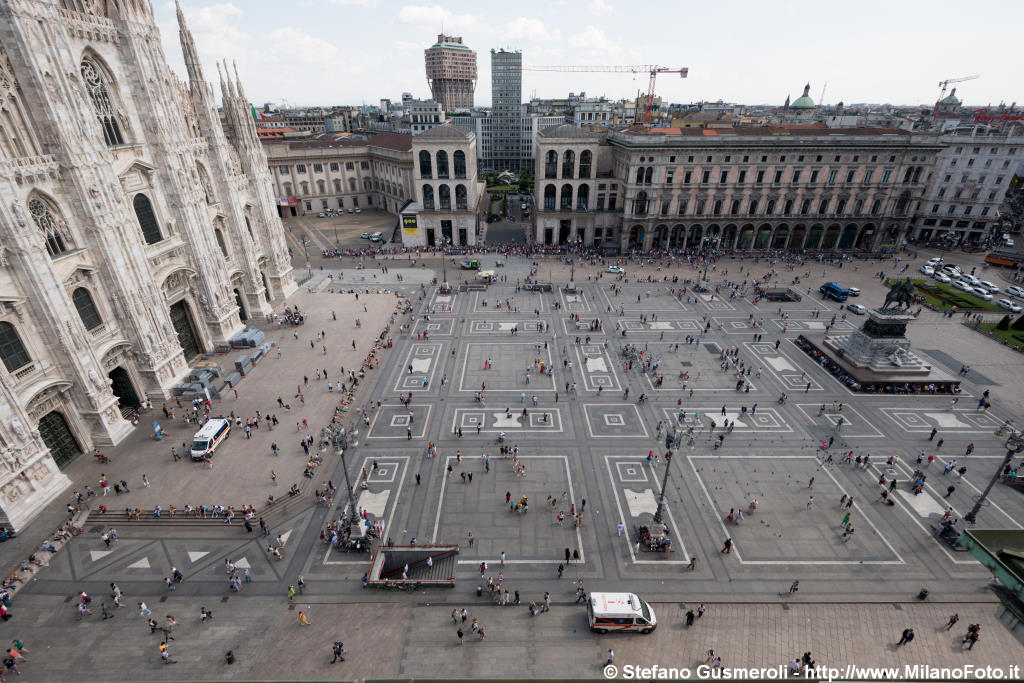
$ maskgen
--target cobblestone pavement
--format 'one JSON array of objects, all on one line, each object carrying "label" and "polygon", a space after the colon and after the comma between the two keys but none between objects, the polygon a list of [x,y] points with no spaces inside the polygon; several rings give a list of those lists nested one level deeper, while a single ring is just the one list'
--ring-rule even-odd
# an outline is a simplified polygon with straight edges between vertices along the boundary
[{"label": "cobblestone pavement", "polygon": [[[338,515],[303,496],[269,512],[271,537],[287,541],[283,559],[269,559],[264,540],[236,525],[194,521],[126,523],[111,515],[91,515],[87,526],[15,600],[15,619],[3,626],[37,652],[50,648],[57,656],[25,664],[26,677],[47,681],[89,678],[417,676],[598,676],[609,646],[623,665],[673,653],[661,666],[692,666],[712,646],[728,665],[778,665],[810,649],[820,664],[987,663],[1024,661],[1020,644],[997,622],[985,568],[936,539],[931,527],[949,504],[958,518],[968,510],[1002,457],[992,429],[1021,411],[1019,356],[928,310],[909,327],[914,350],[950,372],[949,359],[972,365],[961,404],[951,411],[946,397],[855,396],[801,354],[788,340],[835,318],[837,329],[853,329],[860,321],[813,295],[783,307],[789,318],[781,322],[777,304],[671,294],[673,283],[637,283],[633,265],[620,281],[596,265],[575,268],[580,293],[516,291],[531,262],[512,257],[488,291],[437,295],[412,259],[389,259],[317,274],[294,299],[311,317],[296,339],[276,332],[284,357],[267,359],[241,384],[237,412],[275,411],[278,394],[292,401],[304,375],[311,378],[302,415],[314,429],[328,419],[337,400],[313,374],[325,364],[314,334],[327,331],[329,375],[359,363],[403,292],[417,309],[410,334],[400,334],[364,384],[356,405],[379,399],[345,458],[350,474],[368,473],[358,501],[395,541],[462,543],[455,590],[413,596],[365,593],[359,583],[367,558],[328,551],[317,536],[323,522]],[[176,500],[261,504],[274,489],[269,470],[279,472],[278,490],[298,476],[306,460],[286,419],[277,432],[231,438],[212,471],[170,459],[167,443],[156,443],[142,430],[112,452],[111,466],[79,461],[68,470],[78,486],[94,484],[100,472],[135,483],[145,471],[154,485],[115,500],[118,506]],[[113,580],[135,601],[183,620],[175,667],[160,667],[152,639],[133,612],[102,624],[76,622],[69,597],[82,588],[102,600]],[[570,607],[576,578],[590,590],[631,590],[654,603],[661,627],[649,637],[589,635],[582,609]],[[666,450],[658,425],[678,424],[680,407],[697,437],[670,464],[665,511],[674,546],[671,554],[647,552],[628,539],[634,526],[652,521],[667,466],[646,457]],[[936,456],[923,494],[897,490],[895,507],[877,503],[881,470],[826,463],[816,445],[831,435],[838,451],[901,459],[887,476],[907,481],[919,449]],[[813,288],[830,279],[862,287],[864,304],[878,304],[883,287],[870,272],[895,269],[890,262],[805,267],[778,276]],[[475,596],[480,562],[526,600],[551,590],[557,608],[532,620],[523,609],[498,610]],[[980,526],[1019,528],[1024,498],[998,485],[979,516]],[[457,646],[446,615],[464,605],[486,616],[488,640]],[[971,654],[958,652],[952,635],[936,631],[957,610],[962,621],[983,623],[982,640]],[[750,369],[751,392],[735,392],[733,374],[720,370],[719,352],[734,345]],[[666,376],[661,386],[625,364],[624,344],[637,344]],[[767,270],[764,263],[725,261],[709,276],[715,281],[753,278]],[[225,557],[250,570],[254,582],[232,595],[222,569]],[[682,607],[703,600],[713,607],[693,630],[681,627]],[[568,279],[569,266],[547,258],[537,262],[540,278],[558,283]],[[517,475],[495,441],[500,431],[517,447],[527,476]],[[333,671],[325,664],[332,638],[342,638],[353,657]],[[343,486],[342,463],[332,454],[305,492],[329,478]],[[853,495],[854,538],[842,540],[840,497]],[[304,575],[310,600],[290,610],[284,592]],[[639,275],[695,277],[693,269],[651,266]],[[730,509],[744,509],[754,496],[761,506],[738,524],[726,521]],[[187,579],[168,595],[162,581],[174,565]],[[953,457],[970,466],[963,479],[941,470]],[[907,625],[918,631],[910,648],[891,648]],[[978,413],[971,400],[989,388],[994,408]],[[527,515],[510,512],[505,495],[531,501]],[[725,418],[736,425],[720,449],[713,446]],[[108,549],[98,535],[113,524],[121,539]],[[779,598],[795,578],[800,580],[799,602]],[[215,622],[196,624],[201,605],[214,609]],[[525,370],[535,359],[554,369],[551,376]],[[300,629],[297,610],[307,603],[312,626]],[[454,283],[469,275],[449,261],[447,278]],[[683,341],[711,323],[699,346]],[[396,400],[399,393],[412,393],[411,413]],[[221,662],[228,648],[239,657],[232,669]],[[281,437],[282,457],[272,457],[268,444]],[[183,424],[172,428],[172,442],[189,435]],[[927,603],[913,602],[922,586],[932,591]],[[430,441],[438,446],[439,458],[424,457]],[[733,539],[733,553],[719,553],[726,536]],[[576,551],[561,580],[555,570]],[[17,541],[48,531],[31,527]],[[338,290],[359,287],[361,300]]]}]

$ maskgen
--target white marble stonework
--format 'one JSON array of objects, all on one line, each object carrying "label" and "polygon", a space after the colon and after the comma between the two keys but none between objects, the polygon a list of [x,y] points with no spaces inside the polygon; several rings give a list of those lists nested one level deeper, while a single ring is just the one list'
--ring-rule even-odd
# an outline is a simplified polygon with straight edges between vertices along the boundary
[{"label": "white marble stonework", "polygon": [[0,254],[0,516],[0,524],[21,528],[71,483],[59,470],[79,454],[121,442],[133,428],[121,413],[143,400],[167,398],[194,356],[224,342],[243,327],[240,311],[248,318],[260,317],[295,289],[286,243],[271,191],[269,170],[237,72],[226,64],[221,70],[220,103],[202,71],[193,40],[179,9],[180,40],[189,81],[185,84],[168,66],[149,1],[66,2],[25,0],[0,3]]}]

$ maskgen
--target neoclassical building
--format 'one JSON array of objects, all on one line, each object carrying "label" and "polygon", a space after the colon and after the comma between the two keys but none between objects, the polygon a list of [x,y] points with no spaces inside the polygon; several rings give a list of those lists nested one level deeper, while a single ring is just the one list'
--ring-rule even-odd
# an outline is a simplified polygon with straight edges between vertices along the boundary
[{"label": "neoclassical building", "polygon": [[133,427],[123,416],[147,397],[159,402],[186,373],[191,360],[237,333],[246,318],[261,315],[295,289],[283,234],[273,201],[269,170],[237,74],[221,72],[222,123],[212,87],[205,81],[190,33],[179,8],[178,18],[189,83],[182,83],[168,67],[149,1],[139,0],[0,0],[0,373],[0,523],[21,527],[70,483],[60,470],[83,452],[120,442]]},{"label": "neoclassical building", "polygon": [[414,137],[412,147],[414,170],[415,200],[402,207],[402,243],[409,247],[434,246],[471,246],[480,243],[480,206],[485,196],[485,183],[477,179],[477,156],[475,135],[462,127],[444,123]]},{"label": "neoclassical building", "polygon": [[647,129],[638,127],[596,135],[567,125],[543,129],[537,139],[537,178],[535,191],[534,240],[541,244],[581,244],[597,246],[611,253],[638,250],[714,247],[723,249],[868,250],[895,248],[907,234],[909,216],[916,210],[934,170],[934,159],[945,144],[934,136],[913,135],[896,129],[841,128],[800,125],[711,129],[689,128]]}]

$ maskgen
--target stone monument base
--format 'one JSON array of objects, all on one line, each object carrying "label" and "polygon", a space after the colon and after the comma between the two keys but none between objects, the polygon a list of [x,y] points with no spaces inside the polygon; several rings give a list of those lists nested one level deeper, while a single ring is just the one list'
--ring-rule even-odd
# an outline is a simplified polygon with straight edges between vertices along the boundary
[{"label": "stone monument base", "polygon": [[[843,350],[850,347],[838,345],[837,340],[847,340],[855,335],[835,337],[812,333],[799,336],[794,342],[802,351],[814,359],[839,381],[855,392],[898,394],[954,394],[959,392],[960,379],[940,369],[925,363],[916,355],[910,354],[910,358],[914,359],[909,367],[900,367],[890,364],[886,366],[873,366],[862,356],[858,358],[848,354]],[[868,350],[875,352],[878,348],[869,346]]]}]

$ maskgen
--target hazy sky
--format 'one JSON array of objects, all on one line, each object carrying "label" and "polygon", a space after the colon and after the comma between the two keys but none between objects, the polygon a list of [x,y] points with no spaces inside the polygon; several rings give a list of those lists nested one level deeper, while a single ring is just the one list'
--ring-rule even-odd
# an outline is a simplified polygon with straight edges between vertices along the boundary
[{"label": "hazy sky", "polygon": [[[401,0],[239,0],[220,2],[181,0],[209,80],[216,80],[215,60],[235,59],[249,98],[256,103],[287,101],[290,105],[375,104],[383,97],[397,102],[404,90],[423,100],[430,95],[425,76],[423,50],[433,44],[443,24],[446,33],[459,35],[478,55],[477,104],[490,105],[490,48],[521,49],[525,65],[655,65],[691,69],[686,81],[671,73],[658,78],[656,93],[671,102],[713,101],[782,104],[788,94],[795,99],[808,81],[816,103],[826,83],[824,102],[935,103],[939,80],[978,74],[981,78],[958,85],[958,96],[970,105],[1024,102],[1018,45],[1024,21],[1024,2],[996,0],[974,7],[960,1],[864,0],[855,3],[733,0],[729,3],[682,0],[547,0],[412,2]],[[647,88],[647,75],[528,72],[523,75],[523,97],[557,97],[582,90],[591,96],[630,97]],[[174,69],[184,75],[173,2],[158,0],[156,10],[168,59]]]}]

